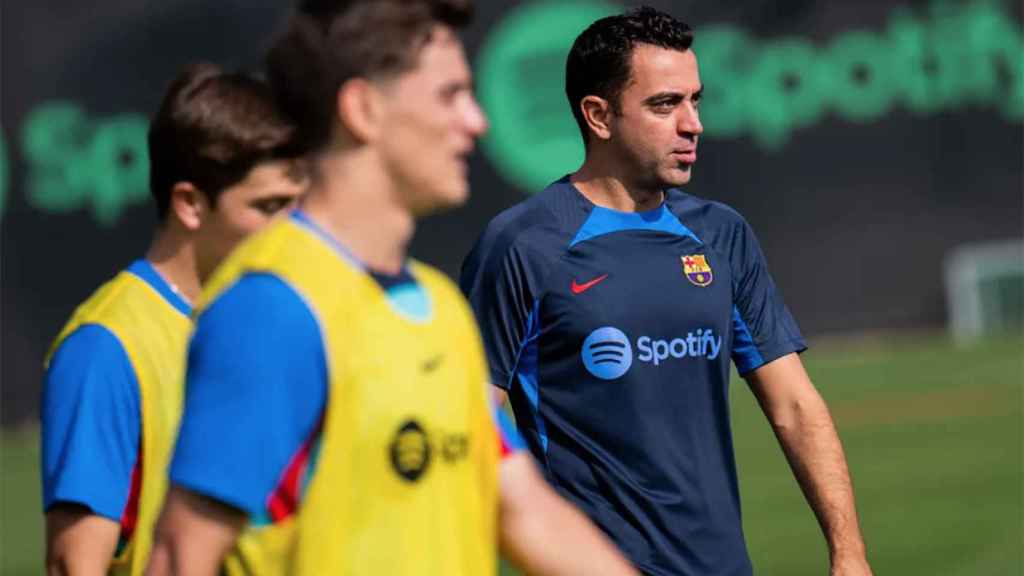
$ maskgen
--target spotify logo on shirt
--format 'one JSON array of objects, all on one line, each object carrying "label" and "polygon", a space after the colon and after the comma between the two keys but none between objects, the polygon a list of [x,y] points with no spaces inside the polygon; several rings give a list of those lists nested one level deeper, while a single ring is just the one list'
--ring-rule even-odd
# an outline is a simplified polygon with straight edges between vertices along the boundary
[{"label": "spotify logo on shirt", "polygon": [[634,348],[626,334],[618,328],[606,326],[594,330],[584,341],[581,354],[584,365],[591,374],[603,380],[613,380],[621,377],[630,369],[634,360],[651,364],[656,367],[661,366],[671,359],[702,358],[711,361],[715,360],[720,356],[722,345],[722,337],[709,328],[690,331],[684,336],[668,339],[658,339],[643,335],[637,338],[635,346],[637,353],[634,358]]},{"label": "spotify logo on shirt", "polygon": [[584,364],[589,372],[600,379],[611,380],[621,377],[630,368],[633,358],[631,345],[625,334],[619,329],[609,326],[596,329],[586,338],[583,345],[582,356]]}]

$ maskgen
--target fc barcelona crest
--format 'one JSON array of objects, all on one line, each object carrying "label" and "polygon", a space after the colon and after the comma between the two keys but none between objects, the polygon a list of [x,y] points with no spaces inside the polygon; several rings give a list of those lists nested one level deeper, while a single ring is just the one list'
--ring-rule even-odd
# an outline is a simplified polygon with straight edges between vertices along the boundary
[{"label": "fc barcelona crest", "polygon": [[705,255],[701,254],[699,255],[689,255],[681,257],[685,277],[693,284],[700,287],[705,287],[711,284],[713,280],[713,273],[711,268],[707,262]]}]

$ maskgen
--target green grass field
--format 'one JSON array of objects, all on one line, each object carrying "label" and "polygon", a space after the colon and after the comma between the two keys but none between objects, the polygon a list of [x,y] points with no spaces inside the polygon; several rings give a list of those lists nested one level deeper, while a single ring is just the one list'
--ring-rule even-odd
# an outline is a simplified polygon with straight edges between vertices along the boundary
[{"label": "green grass field", "polygon": [[[856,488],[863,527],[876,574],[963,576],[1024,574],[1024,432],[1021,419],[1024,400],[1024,339],[1017,337],[957,350],[938,338],[894,339],[822,344],[804,356],[810,373],[833,409],[846,448]],[[748,543],[757,573],[790,576],[827,574],[827,553],[813,516],[802,498],[770,430],[742,381],[733,379],[734,429]],[[35,431],[5,431],[0,442],[0,575],[36,574],[41,572],[42,539]]]}]

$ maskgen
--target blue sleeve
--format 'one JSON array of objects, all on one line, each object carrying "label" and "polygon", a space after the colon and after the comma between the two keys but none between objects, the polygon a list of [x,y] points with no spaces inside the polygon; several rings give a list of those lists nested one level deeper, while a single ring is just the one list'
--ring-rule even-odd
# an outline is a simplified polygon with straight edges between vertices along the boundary
[{"label": "blue sleeve", "polygon": [[525,442],[520,435],[508,414],[502,407],[496,405],[494,409],[495,413],[496,426],[500,441],[501,454],[502,458],[506,457],[526,448]]},{"label": "blue sleeve", "polygon": [[244,276],[199,316],[188,356],[185,408],[170,472],[172,483],[245,511],[252,518],[263,518],[267,512],[268,499],[282,479],[283,471],[313,433],[324,409],[327,391],[327,369],[319,326],[306,304],[292,288],[277,277],[265,273]]},{"label": "blue sleeve", "polygon": [[732,266],[735,278],[733,315],[733,359],[739,373],[743,375],[787,354],[804,351],[807,347],[794,319],[785,305],[769,273],[766,261],[757,239],[749,225],[740,218],[734,228],[732,239]]},{"label": "blue sleeve", "polygon": [[130,493],[132,472],[138,457],[140,434],[140,403],[138,385],[133,367],[118,339],[103,326],[89,324],[80,327],[64,339],[52,357],[45,374],[41,413],[41,464],[44,510],[58,503],[73,503],[87,506],[93,513],[116,521],[120,520]]},{"label": "blue sleeve", "polygon": [[460,287],[470,304],[479,326],[489,367],[491,383],[506,390],[510,388],[520,354],[533,332],[531,328],[539,325],[535,316],[536,300],[539,296],[542,272],[539,267],[541,259],[533,257],[529,250],[522,246],[489,238],[494,232],[486,232],[464,261],[460,277]]}]

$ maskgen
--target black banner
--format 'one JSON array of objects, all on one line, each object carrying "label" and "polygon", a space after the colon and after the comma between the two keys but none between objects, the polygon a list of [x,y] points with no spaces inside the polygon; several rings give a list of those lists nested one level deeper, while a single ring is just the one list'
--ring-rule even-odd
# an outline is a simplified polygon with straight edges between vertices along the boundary
[{"label": "black banner", "polygon": [[[729,203],[747,217],[759,235],[777,282],[804,331],[810,334],[941,326],[945,320],[941,259],[954,245],[1021,236],[1023,227],[1024,35],[1019,4],[986,0],[834,2],[786,2],[648,2],[694,25],[706,99],[701,112],[706,130],[690,193]],[[180,65],[207,59],[230,68],[258,69],[259,57],[289,12],[284,3],[182,0],[131,3],[103,1],[6,3],[2,15],[2,138],[0,142],[0,212],[2,219],[2,423],[36,417],[43,354],[72,309],[105,280],[145,251],[155,220],[148,193],[145,141],[147,118]],[[477,20],[465,36],[491,129],[471,164],[472,198],[465,208],[422,222],[411,249],[414,255],[456,276],[461,260],[491,216],[578,166],[583,152],[563,93],[564,57],[575,35],[594,19],[622,8],[606,1],[479,2]]]}]

